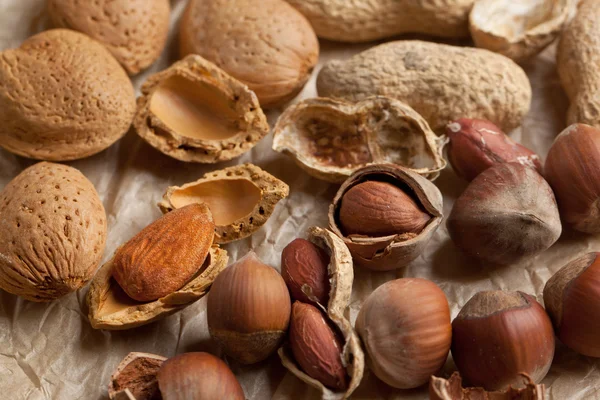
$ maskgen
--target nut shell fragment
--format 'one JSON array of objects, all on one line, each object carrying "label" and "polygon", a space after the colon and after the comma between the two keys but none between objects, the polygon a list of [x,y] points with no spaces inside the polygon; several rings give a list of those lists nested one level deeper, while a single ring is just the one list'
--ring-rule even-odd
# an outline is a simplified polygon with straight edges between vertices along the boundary
[{"label": "nut shell fragment", "polygon": [[182,161],[205,163],[214,163],[229,160],[239,156],[250,149],[269,132],[269,127],[265,116],[261,109],[256,96],[247,86],[230,76],[212,63],[197,55],[190,55],[167,69],[150,76],[141,88],[142,94],[138,101],[134,125],[138,134],[152,146],[165,154]]},{"label": "nut shell fragment", "polygon": [[288,185],[253,164],[248,163],[207,173],[200,179],[194,182],[188,183],[180,187],[176,186],[168,187],[161,201],[158,205],[162,212],[166,213],[193,203],[206,203],[212,212],[216,227],[214,241],[218,244],[226,243],[248,237],[266,223],[278,202],[288,196],[289,192]]},{"label": "nut shell fragment", "polygon": [[348,317],[348,312],[354,275],[351,255],[341,239],[328,230],[317,227],[313,227],[309,229],[308,240],[320,247],[327,250],[331,257],[328,268],[331,284],[330,299],[325,311],[330,320],[340,331],[344,339],[344,344],[342,354],[342,362],[350,378],[347,390],[343,392],[336,392],[326,387],[322,383],[303,372],[296,362],[291,350],[287,344],[279,349],[278,353],[284,367],[301,380],[320,391],[323,399],[344,399],[349,398],[361,382],[364,369],[364,356],[358,336],[352,326]]},{"label": "nut shell fragment", "polygon": [[482,388],[476,387],[463,388],[462,383],[462,378],[458,372],[454,372],[448,380],[438,377],[432,376],[429,385],[429,398],[432,400],[546,400],[545,384],[535,384],[527,374],[522,374],[525,387],[517,389],[510,386],[505,391],[497,391],[489,392]]},{"label": "nut shell fragment", "polygon": [[167,358],[149,353],[131,352],[120,362],[112,376],[109,384],[108,393],[110,399],[120,399],[149,400],[156,399],[159,394],[158,383],[156,379],[156,375],[164,362]]},{"label": "nut shell fragment", "polygon": [[143,303],[135,301],[126,295],[112,276],[113,263],[112,259],[103,265],[92,281],[90,287],[87,298],[89,309],[89,317],[92,327],[96,329],[119,330],[128,329],[150,323],[171,314],[184,308],[206,295],[215,278],[227,266],[228,256],[226,251],[213,245],[202,267],[194,278],[180,289],[155,301]]},{"label": "nut shell fragment", "polygon": [[370,164],[385,163],[397,164],[411,169],[431,179],[435,179],[446,164],[441,154],[441,143],[424,119],[410,107],[400,101],[382,96],[376,96],[354,103],[326,98],[307,99],[291,106],[280,116],[274,129],[273,149],[292,157],[296,163],[314,177],[331,182],[340,183],[358,169]]}]

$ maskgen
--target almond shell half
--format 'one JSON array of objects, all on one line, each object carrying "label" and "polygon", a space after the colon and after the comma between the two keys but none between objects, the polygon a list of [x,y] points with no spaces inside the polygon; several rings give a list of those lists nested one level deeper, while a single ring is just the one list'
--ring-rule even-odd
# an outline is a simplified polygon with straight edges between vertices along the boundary
[{"label": "almond shell half", "polygon": [[293,353],[287,344],[279,349],[278,353],[283,365],[293,374],[301,380],[320,391],[323,399],[347,399],[359,385],[362,379],[364,370],[364,354],[357,334],[353,328],[349,319],[348,307],[350,302],[354,275],[352,257],[341,239],[329,230],[317,227],[311,227],[308,232],[308,240],[327,251],[330,255],[330,262],[328,266],[328,271],[331,285],[330,296],[326,312],[329,318],[341,332],[344,339],[344,344],[342,356],[342,363],[346,368],[350,381],[348,389],[344,392],[336,392],[325,386],[317,380],[312,378],[302,371],[294,359]]}]

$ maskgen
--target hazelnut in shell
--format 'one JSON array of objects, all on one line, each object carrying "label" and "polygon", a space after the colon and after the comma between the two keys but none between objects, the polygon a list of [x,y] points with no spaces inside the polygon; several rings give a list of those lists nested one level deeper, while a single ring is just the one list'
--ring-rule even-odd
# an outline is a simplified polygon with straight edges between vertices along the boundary
[{"label": "hazelnut in shell", "polygon": [[552,324],[543,307],[531,296],[521,292],[509,292],[497,290],[478,292],[466,303],[452,323],[452,356],[460,373],[470,385],[479,386],[489,390],[501,390],[510,385],[519,385],[522,381],[522,373],[528,374],[535,383],[539,383],[546,375],[551,365],[554,356],[555,342]]}]

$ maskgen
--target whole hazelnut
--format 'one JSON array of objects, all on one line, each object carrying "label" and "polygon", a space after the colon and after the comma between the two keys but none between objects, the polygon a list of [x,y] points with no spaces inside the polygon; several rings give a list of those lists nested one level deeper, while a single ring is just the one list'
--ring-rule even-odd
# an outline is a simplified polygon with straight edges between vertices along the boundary
[{"label": "whole hazelnut", "polygon": [[344,235],[360,235],[378,237],[400,234],[419,234],[430,220],[431,216],[425,212],[419,204],[399,187],[391,183],[378,181],[367,181],[358,184],[349,189],[342,197],[339,212],[339,223]]},{"label": "whole hazelnut", "polygon": [[283,278],[287,285],[293,299],[308,303],[319,303],[326,307],[328,302],[330,287],[328,271],[328,266],[330,258],[326,251],[307,240],[298,238],[289,243],[283,250],[281,258],[281,273]]},{"label": "whole hazelnut", "polygon": [[539,253],[550,247],[560,236],[562,230],[556,202],[551,188],[541,175],[531,168],[515,163],[502,163],[490,167],[475,178],[455,202],[447,223],[448,232],[456,245],[466,253],[480,260],[496,264],[510,264]]},{"label": "whole hazelnut", "polygon": [[250,252],[218,275],[213,284],[209,293],[207,305],[207,314],[208,326],[211,337],[220,343],[226,354],[244,364],[252,364],[263,360],[276,351],[285,336],[289,323],[291,308],[290,296],[284,280],[278,272],[261,261],[254,252]]},{"label": "whole hazelnut", "polygon": [[360,310],[356,322],[356,329],[364,344],[371,369],[377,377],[391,386],[402,389],[415,388],[424,384],[429,380],[431,375],[439,371],[446,361],[450,348],[452,331],[448,301],[443,291],[431,281],[418,278],[404,278],[388,282],[377,288],[367,299]]},{"label": "whole hazelnut", "polygon": [[163,400],[211,400],[215,399],[244,400],[245,396],[243,390],[232,371],[222,360],[208,353],[200,352],[193,352],[179,355],[165,361],[158,372],[157,379],[160,392]]},{"label": "whole hazelnut", "polygon": [[488,390],[500,390],[509,385],[519,385],[522,381],[522,373],[528,374],[537,384],[545,377],[553,360],[555,344],[551,321],[542,306],[531,296],[521,292],[507,292],[498,290],[478,292],[465,305],[452,323],[452,356],[461,375],[473,386],[480,386]]},{"label": "whole hazelnut", "polygon": [[446,133],[449,139],[447,150],[448,159],[457,175],[469,181],[473,180],[479,174],[496,163],[516,162],[535,169],[541,173],[542,167],[539,156],[532,151],[511,139],[498,127],[491,122],[486,120],[462,118],[447,124]]},{"label": "whole hazelnut", "polygon": [[338,334],[332,329],[323,316],[322,312],[312,305],[296,301],[292,307],[289,335],[290,346],[295,359],[305,373],[330,388],[340,391],[346,390],[348,386],[348,379],[345,368],[342,362],[342,355],[343,343]]},{"label": "whole hazelnut", "polygon": [[588,233],[600,233],[600,129],[583,124],[574,124],[565,129],[562,133],[558,135],[548,154],[545,165],[545,175],[555,194],[563,221],[570,225],[576,230]]},{"label": "whole hazelnut", "polygon": [[546,284],[544,291],[544,300],[546,307],[554,326],[557,337],[568,347],[581,354],[593,357],[600,357],[600,260],[596,251],[585,255],[570,262],[557,272]]}]

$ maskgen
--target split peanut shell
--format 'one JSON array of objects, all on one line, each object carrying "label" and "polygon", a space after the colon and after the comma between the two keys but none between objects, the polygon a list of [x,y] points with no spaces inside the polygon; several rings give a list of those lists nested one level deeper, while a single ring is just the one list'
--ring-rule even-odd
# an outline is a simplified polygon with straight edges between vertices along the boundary
[{"label": "split peanut shell", "polygon": [[181,161],[205,163],[214,163],[229,160],[239,156],[249,150],[269,132],[269,126],[255,94],[242,83],[230,76],[212,63],[196,55],[190,55],[167,69],[150,76],[141,88],[142,94],[138,101],[134,125],[138,134],[152,146],[165,154]]},{"label": "split peanut shell", "polygon": [[206,203],[211,210],[216,227],[214,242],[218,244],[226,243],[248,237],[266,223],[279,201],[287,197],[289,193],[288,185],[255,165],[247,163],[207,173],[200,179],[194,182],[188,183],[180,187],[176,186],[168,187],[161,201],[158,205],[162,212],[166,213],[193,203]]},{"label": "split peanut shell", "polygon": [[342,334],[344,343],[342,355],[342,362],[350,379],[347,390],[343,392],[336,392],[325,386],[317,380],[312,378],[303,372],[295,360],[292,351],[287,344],[279,349],[278,353],[283,365],[293,374],[306,383],[320,391],[323,399],[348,399],[362,381],[364,369],[364,355],[358,336],[349,320],[349,309],[354,275],[353,270],[352,257],[343,241],[329,230],[317,227],[311,227],[308,232],[308,240],[326,251],[330,256],[330,262],[328,266],[328,272],[331,284],[328,306],[325,311],[328,318]]},{"label": "split peanut shell", "polygon": [[470,15],[470,31],[476,46],[487,49],[506,56],[516,61],[524,61],[538,54],[554,41],[559,35],[570,14],[570,0],[550,0],[546,1],[534,0],[521,0],[517,2],[510,0],[480,0],[475,3]]},{"label": "split peanut shell", "polygon": [[482,388],[478,387],[471,387],[463,388],[461,375],[455,371],[448,380],[438,377],[432,376],[429,385],[429,399],[434,400],[514,400],[520,399],[523,400],[546,400],[545,384],[537,384],[526,374],[522,374],[524,384],[525,388],[513,388],[509,386],[506,390],[489,392]]},{"label": "split peanut shell", "polygon": [[138,302],[128,297],[112,276],[113,268],[113,259],[104,264],[93,279],[91,283],[87,298],[89,309],[89,317],[92,327],[96,329],[119,330],[129,329],[156,321],[184,308],[206,295],[215,278],[227,266],[228,256],[226,251],[213,245],[203,265],[192,279],[180,289],[155,301],[147,302]]},{"label": "split peanut shell", "polygon": [[168,358],[152,354],[137,352],[131,352],[120,362],[112,376],[109,384],[108,393],[109,398],[117,400],[123,399],[140,400],[148,400],[157,398],[160,393],[156,376],[160,368]]},{"label": "split peanut shell", "polygon": [[377,95],[355,103],[325,98],[308,99],[291,106],[280,116],[274,129],[273,149],[292,157],[300,167],[316,178],[335,183],[341,183],[358,169],[371,164],[390,163],[401,165],[433,180],[439,176],[439,172],[447,164],[441,155],[442,144],[425,120],[410,107],[398,100]]},{"label": "split peanut shell", "polygon": [[[329,229],[339,236],[348,247],[352,255],[355,264],[375,271],[385,271],[404,267],[420,255],[443,220],[443,202],[441,193],[435,185],[420,175],[410,170],[391,164],[381,164],[364,167],[358,170],[342,184],[329,208]],[[420,233],[416,234],[399,233],[394,235],[379,237],[372,237],[361,235],[343,235],[339,222],[339,214],[342,198],[348,190],[359,184],[368,181],[379,181],[391,183],[401,188],[415,200],[431,217],[427,224]]]}]

